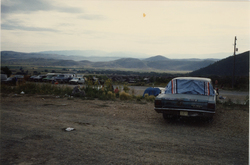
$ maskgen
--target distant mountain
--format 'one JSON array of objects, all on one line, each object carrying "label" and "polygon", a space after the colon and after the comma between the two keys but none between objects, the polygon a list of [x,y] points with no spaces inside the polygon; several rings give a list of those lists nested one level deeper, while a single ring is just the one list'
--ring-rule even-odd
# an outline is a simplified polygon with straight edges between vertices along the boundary
[{"label": "distant mountain", "polygon": [[74,61],[86,60],[86,58],[85,57],[75,56],[71,55],[73,56],[60,55],[56,54],[49,54],[33,53],[26,53],[10,51],[1,51],[1,59],[5,60],[18,59],[22,59],[37,58],[52,59],[69,60],[76,60]]},{"label": "distant mountain", "polygon": [[[212,75],[225,76],[231,76],[233,75],[234,57],[234,56],[231,56],[216,62],[215,63],[197,70],[190,73],[191,76],[208,76]],[[235,74],[237,76],[248,76],[249,74],[249,56],[250,52],[248,51],[243,53],[242,53],[235,56]]]},{"label": "distant mountain", "polygon": [[108,52],[96,50],[63,50],[61,51],[45,51],[39,52],[39,54],[56,55],[60,55],[67,56],[63,58],[66,58],[70,56],[71,58],[72,59],[77,61],[86,60],[94,62],[98,62],[111,61],[116,60],[122,58],[141,57],[143,57],[148,56],[148,55],[140,53],[128,52]]},{"label": "distant mountain", "polygon": [[151,61],[147,62],[147,66],[153,68],[161,70],[167,70],[184,71],[191,71],[196,70],[202,67],[207,66],[215,62],[211,60],[210,60],[190,61],[192,60],[174,60],[168,59],[170,60],[153,61]]},{"label": "distant mountain", "polygon": [[165,57],[160,55],[156,55],[158,56],[154,56],[149,58],[144,59],[144,61],[164,61],[169,59]]},{"label": "distant mountain", "polygon": [[[101,61],[102,58],[109,58],[105,57],[100,58],[98,62],[94,62],[86,59],[85,57],[75,56],[71,56],[52,54],[30,53],[25,53],[6,51],[1,51],[1,61],[2,65],[26,65],[49,66],[66,66],[70,67],[75,66],[73,67],[98,68],[120,68],[118,69],[124,68],[150,70],[173,71],[191,71],[196,70],[214,63],[216,61],[212,59],[209,60],[205,59],[182,59],[184,60],[178,59],[170,59],[160,55],[155,56],[141,60],[137,58],[123,58],[115,59],[108,61]],[[78,60],[75,60],[75,57],[79,57]],[[79,60],[80,57],[83,60]]]},{"label": "distant mountain", "polygon": [[141,69],[145,68],[148,68],[148,66],[144,64],[141,60],[134,58],[121,58],[123,59],[115,60],[114,63],[117,64],[123,68],[143,68]]},{"label": "distant mountain", "polygon": [[40,54],[55,54],[59,55],[72,56],[101,56],[106,55],[106,52],[102,51],[92,50],[63,50],[59,51],[47,51],[37,52]]}]

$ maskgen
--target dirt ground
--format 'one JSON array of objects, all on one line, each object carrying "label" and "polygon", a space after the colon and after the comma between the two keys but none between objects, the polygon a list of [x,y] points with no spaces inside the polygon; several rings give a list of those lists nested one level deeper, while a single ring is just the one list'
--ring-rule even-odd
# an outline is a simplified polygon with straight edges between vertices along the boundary
[{"label": "dirt ground", "polygon": [[[248,164],[249,156],[249,116],[248,107],[225,108],[218,106],[212,123],[205,122],[197,119],[164,120],[161,114],[155,112],[153,103],[129,101],[119,101],[83,100],[79,98],[70,99],[66,98],[57,98],[53,96],[25,95],[6,95],[2,94],[1,101],[1,159],[0,164],[51,164],[55,165],[70,164],[200,164],[241,164],[239,165]],[[76,128],[70,132],[63,131],[68,127]]]}]

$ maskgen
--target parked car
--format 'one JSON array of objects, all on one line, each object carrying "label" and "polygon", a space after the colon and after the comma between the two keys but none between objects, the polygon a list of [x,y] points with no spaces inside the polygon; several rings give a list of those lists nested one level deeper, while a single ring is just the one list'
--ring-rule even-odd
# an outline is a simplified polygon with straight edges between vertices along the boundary
[{"label": "parked car", "polygon": [[1,81],[1,83],[6,84],[12,85],[16,85],[16,81],[17,81],[16,77],[9,77],[5,80]]},{"label": "parked car", "polygon": [[50,82],[56,79],[54,78],[56,77],[61,73],[49,73],[47,74],[46,75],[45,79],[44,77],[42,81],[45,82]]},{"label": "parked car", "polygon": [[46,75],[39,75],[35,77],[34,76],[33,81],[38,82],[42,82],[44,80],[42,79],[46,77]]},{"label": "parked car", "polygon": [[59,82],[60,83],[67,83],[73,78],[73,74],[62,74],[58,75],[56,78],[55,76],[55,80]]},{"label": "parked car", "polygon": [[7,80],[7,75],[5,74],[1,74],[1,81]]},{"label": "parked car", "polygon": [[39,75],[34,75],[30,77],[29,80],[30,81],[34,81],[34,78],[38,76]]},{"label": "parked car", "polygon": [[189,77],[179,77],[171,80],[167,85],[166,90],[164,94],[159,94],[155,99],[155,111],[159,113],[163,113],[163,118],[166,119],[174,117],[178,117],[182,116],[187,117],[203,117],[207,119],[211,119],[215,113],[216,105],[216,92],[213,88],[212,84],[211,79],[207,78]]},{"label": "parked car", "polygon": [[85,79],[80,77],[75,77],[68,82],[71,84],[84,84],[85,83]]}]

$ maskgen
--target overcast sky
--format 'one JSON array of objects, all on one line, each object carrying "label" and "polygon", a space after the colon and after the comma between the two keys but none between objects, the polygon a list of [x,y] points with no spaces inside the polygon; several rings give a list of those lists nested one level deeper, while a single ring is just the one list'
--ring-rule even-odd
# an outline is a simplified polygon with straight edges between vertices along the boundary
[{"label": "overcast sky", "polygon": [[[1,50],[7,50],[25,52],[35,52],[53,50],[99,50],[107,52],[132,52],[146,54],[149,56],[160,55],[165,55],[169,58],[223,58],[227,57],[224,53],[233,54],[234,37],[237,36],[237,46],[240,53],[250,50],[250,2],[248,1],[186,1],[94,1],[72,0],[1,0]],[[222,53],[214,57],[201,54],[212,54],[215,53]],[[179,57],[178,54],[183,54],[183,56]]]}]

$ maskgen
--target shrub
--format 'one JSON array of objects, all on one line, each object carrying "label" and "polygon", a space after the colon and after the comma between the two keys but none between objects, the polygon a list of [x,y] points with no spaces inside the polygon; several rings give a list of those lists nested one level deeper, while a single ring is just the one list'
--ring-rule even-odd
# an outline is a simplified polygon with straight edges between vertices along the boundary
[{"label": "shrub", "polygon": [[136,96],[136,101],[141,101],[143,98],[143,96]]},{"label": "shrub", "polygon": [[113,88],[112,81],[113,80],[109,79],[105,81],[106,90],[109,91],[113,91]]},{"label": "shrub", "polygon": [[97,98],[103,93],[101,91],[95,88],[94,88],[87,86],[85,89],[85,93],[87,97],[96,98]]},{"label": "shrub", "polygon": [[104,93],[103,93],[99,95],[98,98],[100,100],[108,100],[107,95]]},{"label": "shrub", "polygon": [[121,92],[120,92],[119,96],[120,100],[129,100],[133,97],[131,95],[123,91]]},{"label": "shrub", "polygon": [[15,87],[4,86],[6,85],[1,86],[1,88],[2,92],[9,93],[13,92],[18,93],[22,92],[23,91],[27,94],[47,94],[62,95],[66,95],[64,94],[70,95],[72,91],[73,90],[69,87],[65,86],[62,87],[50,84],[42,84],[30,83],[26,83],[19,86]]},{"label": "shrub", "polygon": [[110,91],[108,91],[107,96],[108,99],[115,99],[116,95]]},{"label": "shrub", "polygon": [[124,84],[123,89],[127,94],[129,92],[130,88],[126,85],[125,86]]}]

